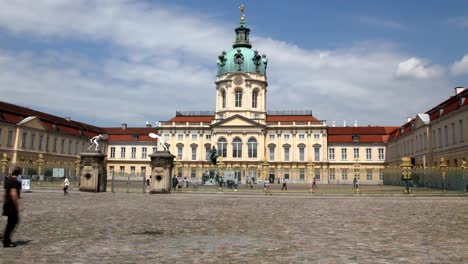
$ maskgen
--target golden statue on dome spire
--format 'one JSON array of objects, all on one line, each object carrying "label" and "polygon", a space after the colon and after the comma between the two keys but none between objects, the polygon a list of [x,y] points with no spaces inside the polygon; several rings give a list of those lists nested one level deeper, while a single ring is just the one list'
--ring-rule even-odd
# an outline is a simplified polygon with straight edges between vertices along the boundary
[{"label": "golden statue on dome spire", "polygon": [[243,22],[245,19],[244,11],[244,7],[243,2],[239,8],[241,13],[241,21]]}]

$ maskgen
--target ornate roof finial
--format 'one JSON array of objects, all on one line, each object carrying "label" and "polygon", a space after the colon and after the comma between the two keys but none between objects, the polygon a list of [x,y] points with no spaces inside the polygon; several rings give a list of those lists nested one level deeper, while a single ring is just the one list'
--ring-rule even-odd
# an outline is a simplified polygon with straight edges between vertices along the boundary
[{"label": "ornate roof finial", "polygon": [[244,7],[243,2],[239,8],[241,13],[241,21],[244,22],[245,18],[244,11]]}]

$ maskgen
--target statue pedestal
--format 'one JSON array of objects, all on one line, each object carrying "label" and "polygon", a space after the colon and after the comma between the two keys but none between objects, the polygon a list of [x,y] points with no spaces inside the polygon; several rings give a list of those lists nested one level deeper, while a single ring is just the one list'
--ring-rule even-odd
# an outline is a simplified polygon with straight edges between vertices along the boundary
[{"label": "statue pedestal", "polygon": [[150,192],[151,194],[160,193],[170,193],[171,187],[171,178],[173,166],[173,162],[175,157],[174,155],[167,151],[157,151],[150,155],[151,161],[151,173]]},{"label": "statue pedestal", "polygon": [[100,152],[87,152],[80,154],[81,158],[80,169],[80,191],[95,192],[105,192],[106,190],[107,178],[105,164],[105,155]]}]

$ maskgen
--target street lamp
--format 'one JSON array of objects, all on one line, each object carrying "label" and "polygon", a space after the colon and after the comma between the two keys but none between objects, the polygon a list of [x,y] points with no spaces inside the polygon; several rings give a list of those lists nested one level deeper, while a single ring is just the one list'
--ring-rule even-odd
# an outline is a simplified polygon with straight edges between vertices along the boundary
[{"label": "street lamp", "polygon": [[447,193],[446,186],[446,179],[447,171],[446,173],[447,167],[447,165],[445,161],[445,158],[441,158],[440,161],[440,165],[442,180],[442,184],[443,194],[445,194]]},{"label": "street lamp", "polygon": [[360,183],[360,169],[359,158],[355,158],[354,171],[354,176],[355,180],[354,182],[354,186],[356,189],[356,193],[360,193],[359,185]]},{"label": "street lamp", "polygon": [[402,180],[405,181],[405,185],[406,189],[405,188],[405,193],[410,194],[410,192],[409,183],[412,178],[411,159],[408,157],[403,157],[401,166],[402,168]]}]

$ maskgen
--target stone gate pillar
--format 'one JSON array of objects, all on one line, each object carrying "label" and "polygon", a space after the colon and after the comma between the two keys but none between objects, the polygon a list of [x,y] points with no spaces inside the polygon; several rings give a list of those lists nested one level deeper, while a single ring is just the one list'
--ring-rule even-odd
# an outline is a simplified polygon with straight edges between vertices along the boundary
[{"label": "stone gate pillar", "polygon": [[176,157],[167,151],[157,151],[154,153],[149,155],[151,159],[151,165],[150,188],[150,194],[161,193],[170,193],[171,187],[171,181],[172,171],[174,164],[174,158]]},{"label": "stone gate pillar", "polygon": [[79,191],[97,192],[106,192],[106,187],[107,179],[105,163],[105,155],[100,152],[87,152],[80,154],[81,158],[79,178],[80,186]]}]

